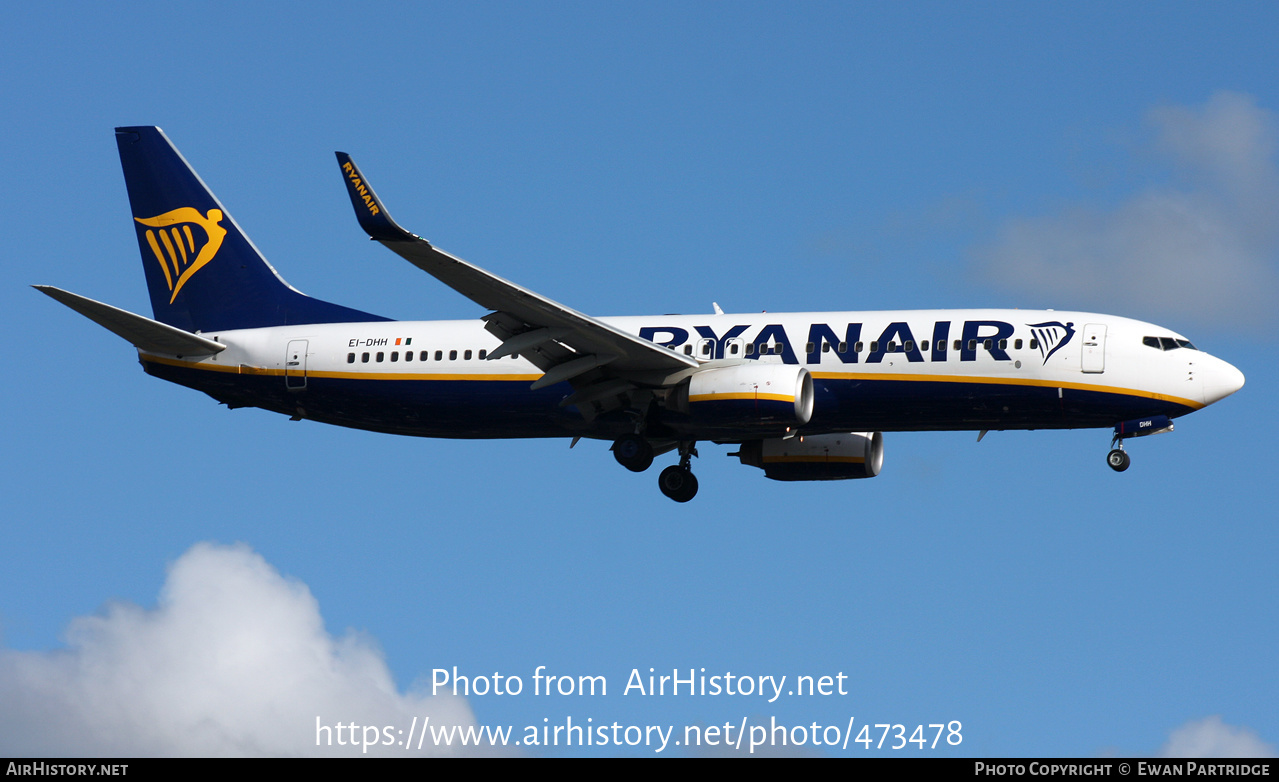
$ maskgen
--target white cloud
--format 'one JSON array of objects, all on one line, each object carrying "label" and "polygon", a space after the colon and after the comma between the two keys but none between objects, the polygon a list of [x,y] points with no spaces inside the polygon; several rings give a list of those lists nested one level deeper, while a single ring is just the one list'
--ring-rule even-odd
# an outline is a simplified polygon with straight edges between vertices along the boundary
[{"label": "white cloud", "polygon": [[[370,640],[352,634],[336,639],[325,631],[317,602],[305,584],[285,578],[247,546],[196,545],[172,565],[156,608],[147,610],[131,604],[110,604],[101,615],[73,619],[67,632],[68,649],[49,652],[0,651],[0,755],[41,756],[361,755],[361,748],[334,745],[317,747],[317,716],[325,725],[391,726],[407,735],[414,717],[437,725],[474,725],[474,717],[465,699],[448,696],[430,697],[398,692],[380,652]],[[368,754],[408,754],[402,746],[377,747]],[[387,733],[369,734],[369,740],[384,741]],[[428,738],[423,751],[436,752]],[[350,744],[349,728],[341,736]]]},{"label": "white cloud", "polygon": [[1012,219],[1001,228],[995,241],[974,251],[986,275],[1013,290],[1030,292],[1058,306],[1099,309],[1142,317],[1164,317],[1172,323],[1229,324],[1247,328],[1273,323],[1279,291],[1279,173],[1275,159],[1279,125],[1274,114],[1258,107],[1251,96],[1223,91],[1199,107],[1170,106],[1151,110],[1146,118],[1153,131],[1148,150],[1171,164],[1173,182],[1153,185],[1108,210],[1082,204],[1053,215]]},{"label": "white cloud", "polygon": [[1172,731],[1168,741],[1159,752],[1159,756],[1173,758],[1242,758],[1277,757],[1275,746],[1264,742],[1251,729],[1226,725],[1220,716],[1211,716],[1201,720],[1191,721]]}]

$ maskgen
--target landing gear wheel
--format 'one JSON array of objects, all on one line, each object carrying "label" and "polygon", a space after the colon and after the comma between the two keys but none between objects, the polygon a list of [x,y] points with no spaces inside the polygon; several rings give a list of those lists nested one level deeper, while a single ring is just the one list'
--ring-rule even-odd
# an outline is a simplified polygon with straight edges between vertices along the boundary
[{"label": "landing gear wheel", "polygon": [[614,442],[613,450],[615,458],[619,464],[634,472],[643,472],[651,466],[654,457],[652,445],[644,438],[638,435],[633,434],[620,437]]},{"label": "landing gear wheel", "polygon": [[1130,458],[1124,450],[1116,448],[1111,450],[1107,456],[1107,462],[1110,467],[1117,472],[1124,472],[1130,465]]},{"label": "landing gear wheel", "polygon": [[659,487],[663,494],[674,501],[683,503],[692,499],[698,491],[698,481],[691,471],[677,465],[673,465],[664,469],[659,476]]}]

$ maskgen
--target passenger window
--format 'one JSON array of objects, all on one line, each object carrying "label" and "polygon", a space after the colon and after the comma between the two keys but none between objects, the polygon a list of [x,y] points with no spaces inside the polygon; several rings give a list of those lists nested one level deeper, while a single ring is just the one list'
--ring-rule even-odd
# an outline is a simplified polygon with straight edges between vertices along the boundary
[{"label": "passenger window", "polygon": [[946,340],[939,339],[936,343],[936,348],[937,352],[946,352]]},{"label": "passenger window", "polygon": [[729,345],[729,354],[736,356],[739,352],[740,347],[738,343],[734,342]]},{"label": "passenger window", "polygon": [[355,361],[355,353],[348,353],[347,362],[348,363],[354,363]]},{"label": "passenger window", "polygon": [[457,360],[457,356],[458,354],[457,350],[449,350],[449,361],[453,361]]},{"label": "passenger window", "polygon": [[913,340],[907,340],[904,342],[903,349],[906,352],[910,352],[914,350],[914,344]]},{"label": "passenger window", "polygon": [[684,345],[684,351],[685,355],[692,356],[692,345]]},{"label": "passenger window", "polygon": [[1039,348],[1039,344],[1037,338],[1032,338],[1029,343],[1029,348],[1033,350]]},{"label": "passenger window", "polygon": [[376,362],[380,363],[384,361],[385,355],[383,352],[376,352]]},{"label": "passenger window", "polygon": [[805,348],[805,353],[810,353],[814,352],[815,347],[815,343],[811,342],[807,342]]},{"label": "passenger window", "polygon": [[827,353],[831,352],[831,344],[828,342],[822,342],[822,352]]},{"label": "passenger window", "polygon": [[399,356],[398,351],[393,351],[390,358],[391,362],[398,362]]},{"label": "passenger window", "polygon": [[410,351],[406,351],[403,359],[407,362],[413,361],[414,352]]},{"label": "passenger window", "polygon": [[370,360],[370,353],[364,351],[361,358],[362,363],[368,363]]},{"label": "passenger window", "polygon": [[854,352],[859,353],[863,352],[864,342],[858,341],[854,347]]},{"label": "passenger window", "polygon": [[837,353],[843,354],[847,353],[848,347],[848,342],[840,342],[837,347]]},{"label": "passenger window", "polygon": [[464,360],[471,360],[472,356],[472,350],[465,350],[463,356]]},{"label": "passenger window", "polygon": [[747,343],[745,347],[745,355],[750,356],[754,354],[755,345],[752,343]]},{"label": "passenger window", "polygon": [[961,340],[957,339],[953,341],[953,349],[958,351],[962,349],[962,344]]},{"label": "passenger window", "polygon": [[999,350],[1006,350],[1008,343],[1006,339],[1001,339],[999,342]]},{"label": "passenger window", "polygon": [[478,358],[481,360],[486,360],[487,353],[487,349],[481,349],[478,353]]},{"label": "passenger window", "polygon": [[434,360],[439,361],[443,360],[443,353],[440,349],[435,352]]},{"label": "passenger window", "polygon": [[1021,350],[1023,346],[1023,339],[1016,339],[1014,342],[1014,350]]},{"label": "passenger window", "polygon": [[878,341],[870,341],[870,352],[874,353],[878,351]]},{"label": "passenger window", "polygon": [[977,340],[971,338],[968,342],[968,351],[975,351],[977,344]]},{"label": "passenger window", "polygon": [[892,353],[897,352],[898,348],[898,344],[894,341],[889,341],[887,348],[887,352]]}]

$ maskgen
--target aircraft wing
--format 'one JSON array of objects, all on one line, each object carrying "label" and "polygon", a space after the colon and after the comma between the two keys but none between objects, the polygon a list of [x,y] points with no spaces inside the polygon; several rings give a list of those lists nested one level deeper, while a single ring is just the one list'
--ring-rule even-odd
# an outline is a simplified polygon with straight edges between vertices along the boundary
[{"label": "aircraft wing", "polygon": [[668,374],[697,367],[696,360],[609,325],[435,248],[426,240],[401,228],[390,216],[348,154],[336,152],[359,224],[371,237],[473,301],[493,311],[485,317],[486,328],[504,343],[488,357],[493,360],[517,352],[541,368],[546,375],[532,385],[536,389],[565,380],[580,380],[574,383],[579,398],[626,391],[616,380],[635,373]]}]

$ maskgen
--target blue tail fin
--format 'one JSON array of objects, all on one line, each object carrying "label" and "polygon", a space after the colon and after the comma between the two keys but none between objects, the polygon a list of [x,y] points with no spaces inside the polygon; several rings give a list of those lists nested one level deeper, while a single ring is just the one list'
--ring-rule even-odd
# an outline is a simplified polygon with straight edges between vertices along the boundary
[{"label": "blue tail fin", "polygon": [[115,132],[155,319],[188,331],[210,331],[315,323],[385,321],[382,317],[308,297],[284,283],[162,131],[156,127],[117,127]]}]

